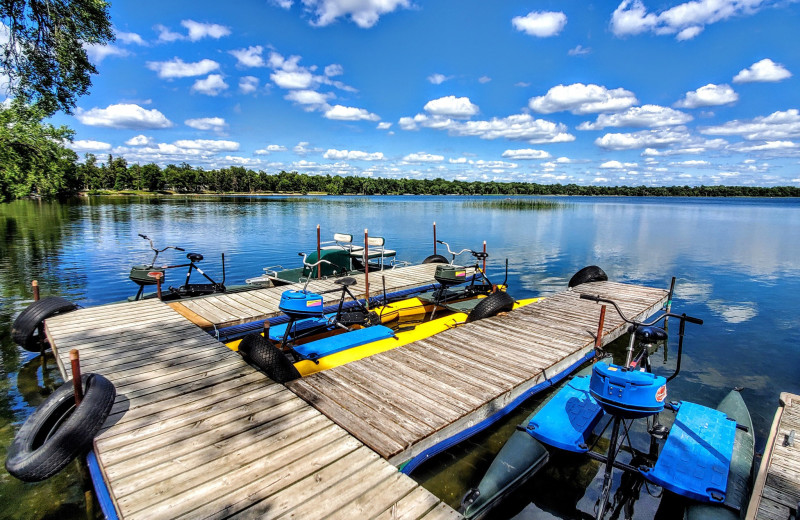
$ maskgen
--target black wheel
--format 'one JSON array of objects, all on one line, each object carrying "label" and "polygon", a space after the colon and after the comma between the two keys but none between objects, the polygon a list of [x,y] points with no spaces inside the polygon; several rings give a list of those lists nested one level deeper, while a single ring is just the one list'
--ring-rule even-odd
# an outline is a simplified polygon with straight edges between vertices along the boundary
[{"label": "black wheel", "polygon": [[424,264],[435,263],[442,263],[446,264],[450,262],[445,257],[441,255],[435,254],[436,255],[431,255],[425,258],[422,263]]},{"label": "black wheel", "polygon": [[269,378],[278,383],[284,383],[301,377],[300,373],[296,369],[291,361],[276,347],[270,342],[258,333],[252,333],[244,337],[239,346],[239,352],[247,359],[266,373]]},{"label": "black wheel", "polygon": [[494,316],[501,312],[507,312],[513,309],[515,302],[514,298],[504,291],[498,291],[482,299],[479,302],[469,313],[466,322],[468,323]]},{"label": "black wheel", "polygon": [[575,273],[568,283],[568,287],[571,288],[584,283],[602,281],[607,281],[608,279],[607,275],[600,267],[592,265],[593,266],[587,266]]},{"label": "black wheel", "polygon": [[25,349],[32,352],[39,352],[39,338],[37,332],[39,325],[46,319],[58,314],[71,311],[77,308],[77,305],[63,298],[55,296],[50,296],[35,302],[28,306],[15,320],[12,327],[12,337],[14,341]]},{"label": "black wheel", "polygon": [[89,373],[82,376],[82,382],[84,389],[84,398],[79,406],[75,407],[72,381],[65,383],[46,399],[23,424],[9,448],[5,466],[7,471],[18,479],[28,482],[36,482],[46,479],[60,471],[76,457],[89,450],[93,439],[101,428],[109,414],[116,396],[115,386],[102,375]]}]

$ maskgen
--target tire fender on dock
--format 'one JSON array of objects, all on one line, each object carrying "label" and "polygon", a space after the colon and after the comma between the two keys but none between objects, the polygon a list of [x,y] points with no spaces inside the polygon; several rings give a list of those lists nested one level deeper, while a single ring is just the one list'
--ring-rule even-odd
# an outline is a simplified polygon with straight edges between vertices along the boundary
[{"label": "tire fender on dock", "polygon": [[12,339],[26,350],[33,352],[39,352],[39,339],[36,333],[38,328],[46,319],[55,315],[71,311],[76,309],[77,305],[63,298],[56,296],[50,296],[34,302],[25,309],[20,314],[15,320],[12,326]]}]

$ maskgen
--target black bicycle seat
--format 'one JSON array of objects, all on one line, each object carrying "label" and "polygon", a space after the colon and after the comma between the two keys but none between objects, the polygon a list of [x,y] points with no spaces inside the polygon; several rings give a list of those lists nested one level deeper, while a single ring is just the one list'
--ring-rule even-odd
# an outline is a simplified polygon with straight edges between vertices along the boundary
[{"label": "black bicycle seat", "polygon": [[344,277],[333,281],[333,283],[347,287],[353,286],[357,284],[357,282],[355,278],[351,277]]},{"label": "black bicycle seat", "polygon": [[653,326],[643,326],[639,327],[636,327],[633,333],[635,334],[636,338],[643,342],[650,343],[666,340],[668,336],[665,330],[659,327]]},{"label": "black bicycle seat", "polygon": [[198,262],[203,260],[203,255],[198,253],[189,253],[185,256],[192,262]]}]

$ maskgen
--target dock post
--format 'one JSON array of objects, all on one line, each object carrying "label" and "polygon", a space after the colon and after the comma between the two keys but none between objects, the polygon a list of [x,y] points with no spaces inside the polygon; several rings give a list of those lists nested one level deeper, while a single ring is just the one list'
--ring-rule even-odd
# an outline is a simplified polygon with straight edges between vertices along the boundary
[{"label": "dock post", "polygon": [[[46,349],[44,326],[43,322],[37,326],[37,331],[40,348],[40,353],[43,360]],[[40,289],[37,280],[33,280],[31,284],[33,292],[33,296],[34,302],[40,301]]]},{"label": "dock post", "polygon": [[368,233],[368,229],[365,228],[364,233],[364,254],[365,276],[365,296],[366,306],[369,310],[369,256]]},{"label": "dock post", "polygon": [[40,297],[40,292],[38,282],[37,280],[33,280],[31,283],[33,292],[33,297],[34,301],[39,301]]},{"label": "dock post", "polygon": [[437,253],[437,247],[436,228],[436,223],[434,220],[433,225],[433,254],[436,255]]},{"label": "dock post", "polygon": [[486,273],[486,258],[485,254],[487,249],[486,242],[484,239],[483,244],[483,251],[484,255],[483,262],[483,270],[484,276]]},{"label": "dock post", "polygon": [[[320,226],[319,223],[316,227],[317,241],[317,261],[321,261],[321,251]],[[317,279],[321,279],[321,264],[317,266]]]},{"label": "dock post", "polygon": [[70,357],[74,394],[76,406],[79,406],[83,398],[83,393],[80,368],[79,353],[77,349],[72,349],[70,352]]},{"label": "dock post", "polygon": [[602,338],[603,334],[604,322],[606,310],[606,304],[601,306],[600,314],[594,348],[596,352],[602,348]]}]

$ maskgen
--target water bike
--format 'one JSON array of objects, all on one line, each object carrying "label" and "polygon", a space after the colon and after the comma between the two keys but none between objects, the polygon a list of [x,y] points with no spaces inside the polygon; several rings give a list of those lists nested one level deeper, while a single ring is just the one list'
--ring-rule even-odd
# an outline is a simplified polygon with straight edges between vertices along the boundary
[{"label": "water bike", "polygon": [[[139,264],[132,267],[129,274],[129,279],[139,286],[137,294],[130,299],[135,301],[145,298],[155,297],[157,294],[144,295],[145,287],[154,286],[165,283],[166,273],[168,269],[188,268],[184,284],[176,288],[171,286],[161,296],[162,300],[171,300],[183,298],[201,296],[216,293],[223,293],[227,291],[225,284],[225,260],[224,253],[222,253],[222,282],[217,282],[196,265],[204,259],[203,254],[190,252],[186,256],[190,263],[171,265],[156,265],[159,254],[171,249],[178,251],[185,252],[183,248],[176,246],[168,246],[158,250],[155,246],[152,239],[143,234],[138,234],[142,238],[147,240],[154,255],[149,264]],[[206,279],[208,283],[190,283],[190,278],[194,270]]]},{"label": "water bike", "polygon": [[[617,518],[625,504],[616,500],[611,512],[609,498],[615,469],[689,499],[685,514],[688,519],[715,518],[736,520],[748,500],[754,449],[753,426],[748,410],[738,391],[732,391],[713,409],[690,402],[667,401],[667,384],[680,373],[685,323],[702,324],[702,320],[665,311],[655,319],[646,323],[628,319],[615,302],[595,295],[582,294],[580,298],[612,305],[629,326],[630,337],[624,365],[619,365],[601,360],[582,370],[533,412],[511,437],[492,463],[478,486],[471,489],[463,497],[460,511],[469,519],[482,518],[504,497],[517,488],[549,461],[548,449],[554,448],[586,455],[605,464],[601,494],[596,506],[595,517],[600,520],[609,512]],[[667,318],[680,319],[677,360],[674,373],[667,377],[653,374],[650,359],[660,343],[667,341],[666,324]],[[646,451],[633,447],[631,432],[634,421],[645,419],[649,442]],[[666,409],[676,414],[670,429],[661,422],[658,416]],[[610,426],[611,434],[605,454],[594,450]],[[631,461],[624,462],[617,458],[623,452],[632,453]],[[663,319],[665,327],[657,326]]]},{"label": "water bike", "polygon": [[[538,300],[534,299],[517,302],[500,287],[492,284],[476,263],[474,275],[467,276],[467,268],[450,264],[437,265],[436,276],[438,287],[398,301],[389,301],[385,292],[383,301],[371,310],[349,290],[357,282],[352,276],[333,280],[340,287],[317,294],[308,290],[309,277],[302,290],[289,290],[282,293],[279,308],[288,318],[288,322],[272,325],[265,321],[265,331],[250,333],[240,340],[225,343],[261,368],[273,381],[284,382],[334,367],[427,337],[462,323],[479,320]],[[341,295],[334,312],[326,312],[323,303],[323,294],[340,291]],[[312,269],[327,261],[308,262],[306,253],[299,253],[306,268]],[[466,249],[454,255],[470,251],[477,260],[483,260],[487,254]]]}]

